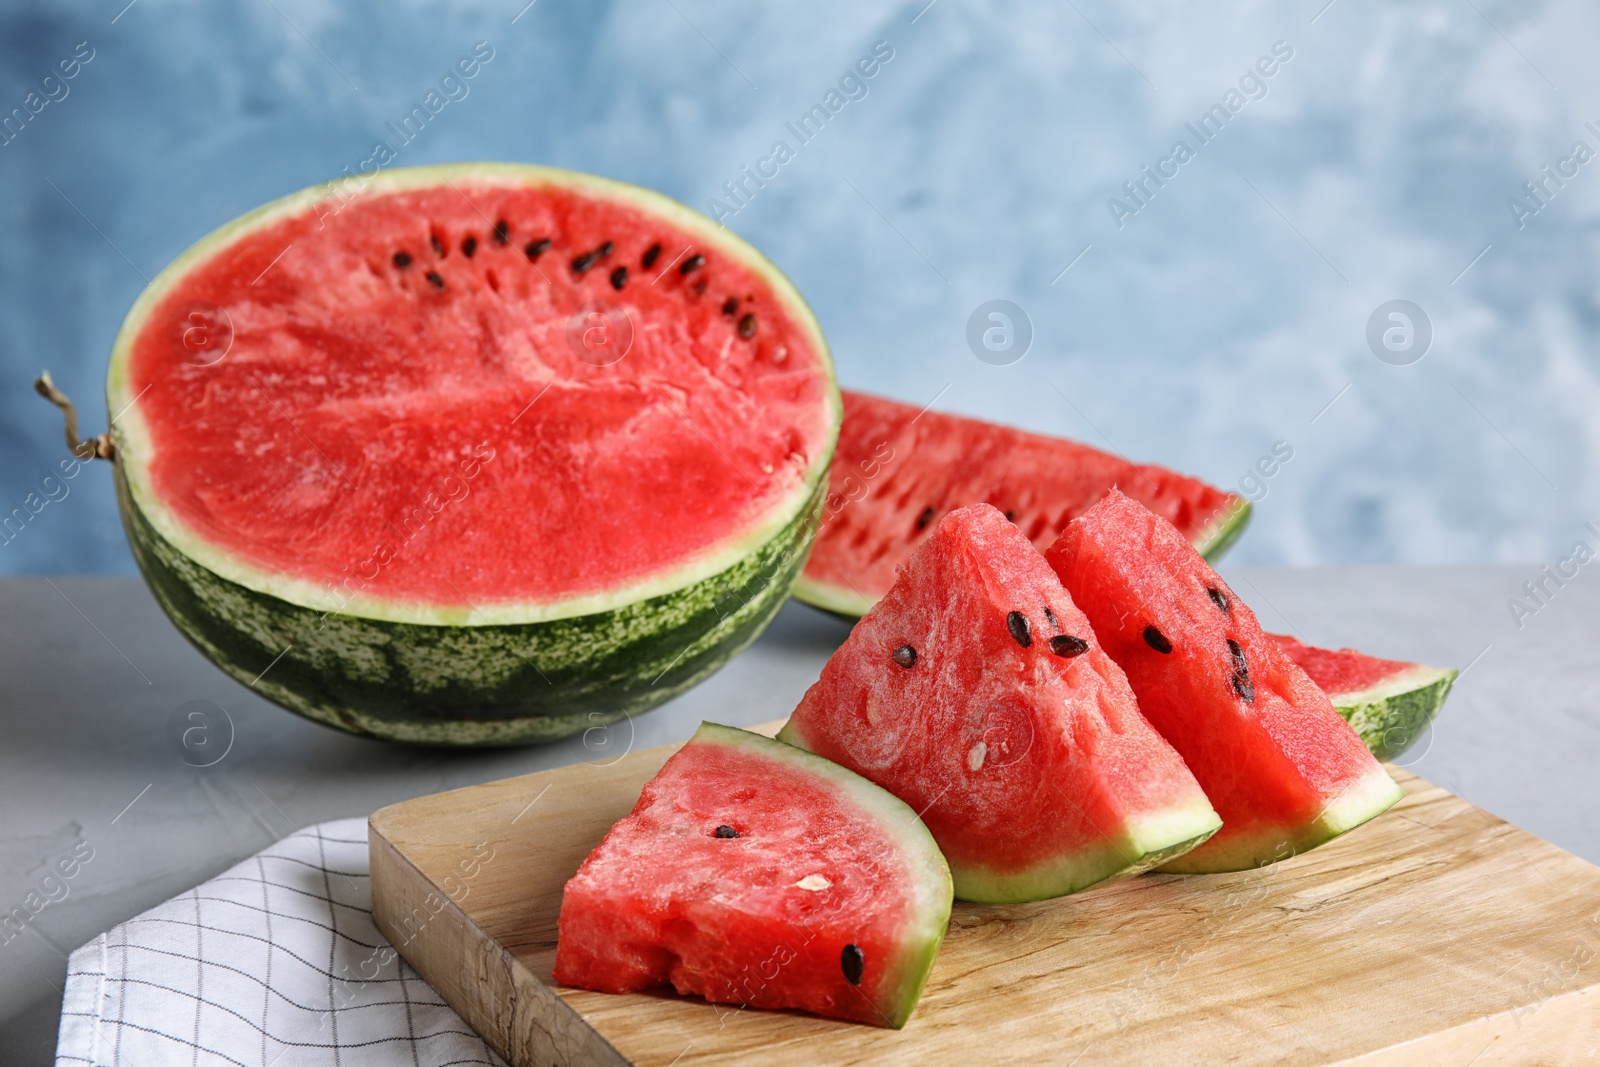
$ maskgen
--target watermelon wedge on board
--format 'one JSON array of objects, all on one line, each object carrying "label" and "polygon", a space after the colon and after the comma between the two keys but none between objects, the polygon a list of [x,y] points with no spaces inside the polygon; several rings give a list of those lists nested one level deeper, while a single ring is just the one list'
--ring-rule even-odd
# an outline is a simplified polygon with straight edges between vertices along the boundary
[{"label": "watermelon wedge on board", "polygon": [[429,744],[508,744],[562,737],[655,705],[707,676],[758,634],[786,598],[812,537],[840,413],[828,350],[810,310],[779,270],[735,235],[660,194],[595,177],[533,166],[466,164],[387,171],[298,192],[225,225],[180,256],[139,297],[116,340],[107,382],[120,504],[137,563],[179,630],[228,673],[303,716],[356,733]]},{"label": "watermelon wedge on board", "polygon": [[1142,717],[1126,680],[1036,549],[996,508],[979,504],[950,512],[918,547],[890,592],[855,626],[778,736],[849,767],[893,792],[920,813],[949,861],[958,899],[990,903],[1036,900],[1078,891],[1117,875],[1133,875],[1193,849],[1219,828],[1219,817],[1180,758]]},{"label": "watermelon wedge on board", "polygon": [[1380,760],[1393,760],[1408,750],[1424,732],[1440,710],[1458,674],[1457,670],[1376,658],[1349,648],[1330,650],[1308,645],[1288,635],[1268,635],[1329,697],[1334,706]]},{"label": "watermelon wedge on board", "polygon": [[1248,869],[1307,850],[1369,820],[1404,795],[1320,689],[1261,629],[1254,615],[1172,525],[1115,489],[1085,514],[1071,522],[1045,556],[1091,622],[1110,656],[1124,669],[1146,718],[1180,753],[1224,821],[1222,829],[1202,846],[1164,866],[1165,871],[1210,872]]},{"label": "watermelon wedge on board", "polygon": [[819,534],[794,595],[808,604],[845,616],[860,616],[895,583],[895,570],[931,532],[938,518],[957,507],[988,502],[1012,518],[1040,550],[1046,548],[1070,519],[1083,512],[1114,484],[1177,526],[1209,560],[1217,558],[1239,537],[1249,519],[1250,505],[1243,498],[1156,465],[1136,464],[1086,445],[961,416],[936,412],[873,395],[844,390],[844,417]]},{"label": "watermelon wedge on board", "polygon": [[563,889],[554,977],[560,983],[611,993],[638,992],[666,986],[722,1004],[798,1010],[897,1029],[905,1024],[917,1002],[947,928],[952,901],[949,871],[928,830],[908,806],[863,778],[829,761],[757,734],[706,722],[645,787],[632,813],[617,823]]}]

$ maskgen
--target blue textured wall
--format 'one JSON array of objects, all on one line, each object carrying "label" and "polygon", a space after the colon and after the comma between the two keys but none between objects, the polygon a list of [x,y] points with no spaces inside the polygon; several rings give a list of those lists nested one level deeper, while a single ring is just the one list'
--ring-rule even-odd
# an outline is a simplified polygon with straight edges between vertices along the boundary
[{"label": "blue textured wall", "polygon": [[[27,386],[42,366],[83,403],[90,431],[102,428],[104,361],[120,319],[148,277],[209,229],[259,203],[354,167],[477,41],[495,56],[398,156],[401,164],[480,158],[544,161],[656,186],[706,211],[721,196],[731,225],[769,252],[818,308],[846,384],[1072,436],[1234,485],[1280,441],[1293,458],[1247,488],[1260,499],[1255,524],[1232,558],[1249,562],[1440,561],[1553,558],[1600,514],[1593,462],[1600,448],[1600,321],[1596,305],[1600,152],[1600,10],[1576,0],[1355,0],[1236,3],[1228,14],[1170,2],[791,4],[683,1],[431,3],[105,1],[0,6],[0,114],[14,114],[0,162],[0,510],[22,506],[64,451],[55,415]],[[2,572],[130,570],[105,469],[83,472],[0,549]],[[1032,349],[1010,366],[979,361],[965,339],[973,308],[996,297],[1016,302],[1032,322]],[[1368,349],[1368,316],[1394,297],[1415,301],[1432,322],[1432,346],[1419,362],[1391,366]],[[870,80],[845,82],[827,126],[806,144],[787,129],[878,44],[893,55]],[[783,140],[793,156],[742,207],[722,190]],[[1187,127],[1216,103],[1228,120],[1207,143]],[[1176,175],[1127,194],[1145,164]]]}]

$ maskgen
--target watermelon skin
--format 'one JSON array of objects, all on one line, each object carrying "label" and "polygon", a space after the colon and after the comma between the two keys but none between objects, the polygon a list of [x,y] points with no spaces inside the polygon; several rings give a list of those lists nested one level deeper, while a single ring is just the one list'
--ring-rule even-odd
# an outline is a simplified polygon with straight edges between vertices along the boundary
[{"label": "watermelon skin", "polygon": [[1179,527],[1208,559],[1217,559],[1241,535],[1252,513],[1248,500],[1156,465],[1134,463],[1077,442],[1028,432],[972,418],[936,412],[865,393],[843,390],[844,416],[818,543],[795,591],[796,599],[846,618],[859,617],[894,584],[895,570],[932,531],[936,518],[957,507],[986,502],[1007,513],[1042,552],[1069,520],[1087,509],[1114,484]]},{"label": "watermelon skin", "polygon": [[758,637],[790,596],[815,530],[822,488],[789,527],[731,568],[690,587],[610,611],[539,623],[474,626],[416,624],[317,610],[236,583],[206,568],[165,539],[132,501],[119,463],[116,480],[123,525],[142,575],[170,619],[189,641],[228,675],[303,717],[350,733],[412,744],[482,747],[545,743],[612,723],[654,707],[704,680]]},{"label": "watermelon skin", "polygon": [[1347,720],[1378,759],[1391,762],[1409,750],[1427,729],[1442,707],[1459,672],[1453,669],[1432,667],[1421,664],[1380,659],[1349,648],[1334,650],[1316,648],[1288,635],[1270,635],[1280,647],[1326,693],[1341,716]]},{"label": "watermelon skin", "polygon": [[[552,186],[621,203],[668,230],[688,234],[710,255],[704,275],[720,262],[757,280],[757,293],[772,300],[753,345],[771,345],[773,335],[805,338],[790,354],[790,391],[820,417],[820,433],[805,429],[807,466],[767,475],[789,479],[726,537],[674,570],[651,572],[615,590],[579,590],[565,598],[493,600],[492,587],[440,603],[420,595],[343,597],[319,579],[274,572],[258,558],[219,547],[163,499],[152,478],[153,429],[143,414],[161,392],[139,383],[133,362],[145,327],[177,297],[188,274],[273,226],[315,211],[332,227],[358,213],[349,184],[338,182],[293,194],[236,220],[203,239],[168,266],[140,296],[118,335],[107,377],[119,507],[134,556],[152,590],[179,630],[226,673],[300,715],[349,732],[414,744],[506,745],[552,741],[649,709],[705,678],[753,640],[782,606],[812,544],[840,411],[826,343],[804,302],[778,270],[742,241],[659,194],[586,175],[532,166],[468,164],[391,170],[371,179],[362,195],[408,194],[449,183],[452,198],[468,191]],[[515,462],[503,427],[533,408],[521,425],[525,431],[543,411],[527,402],[531,389],[508,408],[495,443],[504,457],[489,468],[497,474]],[[434,521],[465,523],[469,508],[490,495],[481,489]],[[234,351],[214,364],[220,370],[237,366],[247,320],[234,322]],[[724,470],[735,494],[766,475]],[[382,575],[410,581],[425,569],[409,559]],[[383,535],[385,515],[358,510],[375,537]],[[475,265],[488,264],[494,240],[485,233]],[[353,563],[373,551],[369,540],[340,558]],[[566,252],[558,246],[544,264],[564,270]],[[450,276],[455,281],[466,266],[453,246]],[[520,240],[501,252],[522,261]],[[610,292],[601,270],[594,287]],[[298,541],[316,542],[307,529]]]},{"label": "watermelon skin", "polygon": [[1147,718],[1184,758],[1222,818],[1224,828],[1199,848],[1162,867],[1168,871],[1203,873],[1249,869],[1308,850],[1382,813],[1403,795],[1355,732],[1334,710],[1327,696],[1261,629],[1254,615],[1174,527],[1115,489],[1085,515],[1071,522],[1045,556],[1095,627],[1111,657],[1123,668]]},{"label": "watermelon skin", "polygon": [[[920,997],[948,925],[952,899],[949,869],[926,828],[910,808],[870,782],[829,761],[763,736],[705,722],[644,789],[632,813],[616,824],[564,888],[554,978],[564,984],[612,993],[641,992],[665,986],[718,1003],[763,1008],[788,1008],[880,1026],[903,1027]],[[842,969],[847,946],[858,948],[862,967],[854,985]],[[716,836],[725,825],[738,836]]]},{"label": "watermelon skin", "polygon": [[[1101,648],[1092,628],[1026,537],[994,507],[978,505],[950,512],[913,554],[893,588],[854,628],[778,736],[855,770],[897,795],[920,813],[949,861],[958,899],[988,903],[1031,901],[1076,892],[1118,875],[1129,876],[1171,860],[1215,833],[1221,820],[1176,752],[1147,724],[1121,671]],[[1050,651],[1052,637],[1076,637],[1089,647],[1070,658]],[[1011,632],[1016,611],[1028,620],[1029,644],[1025,648]],[[896,650],[909,645],[917,654],[911,668],[895,662]]]}]

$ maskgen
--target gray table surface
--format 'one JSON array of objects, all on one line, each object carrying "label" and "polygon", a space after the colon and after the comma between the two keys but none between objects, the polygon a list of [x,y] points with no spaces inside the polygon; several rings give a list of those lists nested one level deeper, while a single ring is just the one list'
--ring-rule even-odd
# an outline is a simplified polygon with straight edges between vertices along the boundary
[{"label": "gray table surface", "polygon": [[[191,887],[297,828],[328,819],[360,815],[402,799],[686,738],[703,717],[741,726],[781,717],[790,711],[848,629],[843,623],[792,603],[753,647],[705,684],[631,723],[542,748],[466,752],[401,747],[342,735],[284,712],[220,673],[180,637],[137,578],[0,579],[0,908],[11,909],[39,884],[47,864],[85,840],[95,856],[20,936],[0,946],[0,1059],[9,1065],[51,1062],[67,953],[109,927]],[[1506,603],[1538,569],[1530,565],[1449,567],[1223,568],[1223,573],[1271,629],[1296,633],[1311,642],[1467,669],[1435,730],[1400,761],[1431,780],[1593,862],[1600,862],[1600,832],[1593,758],[1600,735],[1600,582],[1581,573],[1519,627]],[[232,747],[216,765],[199,769],[180,743],[177,709],[193,700],[224,708],[232,724]]]}]

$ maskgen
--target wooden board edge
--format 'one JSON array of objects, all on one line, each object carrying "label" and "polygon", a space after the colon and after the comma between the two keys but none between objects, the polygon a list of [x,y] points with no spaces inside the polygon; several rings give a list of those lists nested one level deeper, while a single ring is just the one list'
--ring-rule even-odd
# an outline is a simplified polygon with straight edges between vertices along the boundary
[{"label": "wooden board edge", "polygon": [[[378,930],[431,987],[509,1064],[558,1064],[567,1067],[632,1067],[626,1059],[549,987],[473,922],[455,900],[438,890],[383,834],[383,817],[386,808],[369,817],[369,848],[373,918]],[[469,995],[461,983],[472,983],[477,995]],[[484,1009],[484,1005],[504,1006],[499,1013]]]},{"label": "wooden board edge", "polygon": [[1475,1067],[1539,1067],[1554,1064],[1572,1064],[1591,1060],[1600,1041],[1596,1036],[1596,1013],[1600,1011],[1600,984],[1558,993],[1542,1001],[1525,1004],[1442,1031],[1331,1063],[1328,1067],[1414,1067],[1448,1063],[1471,1064]]}]

